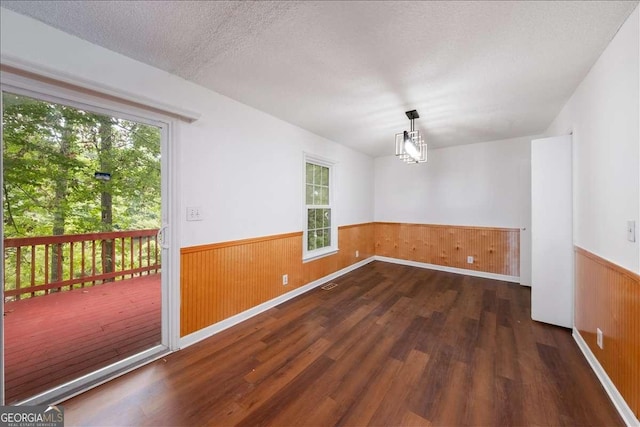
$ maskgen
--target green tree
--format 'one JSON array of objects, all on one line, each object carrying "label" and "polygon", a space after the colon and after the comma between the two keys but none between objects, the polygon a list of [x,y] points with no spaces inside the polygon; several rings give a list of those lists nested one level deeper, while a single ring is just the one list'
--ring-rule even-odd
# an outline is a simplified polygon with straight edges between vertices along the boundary
[{"label": "green tree", "polygon": [[[3,92],[3,155],[4,167],[3,200],[5,237],[43,236],[159,227],[161,204],[160,175],[160,128],[89,112],[75,108]],[[51,282],[62,279],[56,265],[65,264],[60,247],[51,249]],[[113,271],[113,242],[106,241],[101,251],[103,272]],[[95,178],[95,172],[111,173],[111,181],[102,181]]]}]

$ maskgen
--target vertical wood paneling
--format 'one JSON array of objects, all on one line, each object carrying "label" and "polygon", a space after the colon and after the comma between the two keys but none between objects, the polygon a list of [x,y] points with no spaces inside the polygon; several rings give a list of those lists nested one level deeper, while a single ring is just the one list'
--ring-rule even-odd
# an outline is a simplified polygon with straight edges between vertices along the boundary
[{"label": "vertical wood paneling", "polygon": [[[371,256],[374,254],[374,227],[372,223],[341,227],[338,231],[340,252],[306,263],[302,263],[302,232],[185,248],[181,248],[181,337],[232,316]],[[282,274],[288,274],[288,286],[282,286]],[[359,258],[355,257],[355,250],[359,250]]]},{"label": "vertical wood paneling", "polygon": [[[383,256],[432,264],[514,276],[520,276],[519,268],[520,236],[519,229],[456,226],[421,224],[389,223],[375,223],[375,254]],[[474,256],[474,264],[467,264],[467,256]]]},{"label": "vertical wood paneling", "polygon": [[[605,370],[637,418],[640,418],[640,277],[636,274],[626,270],[581,248],[576,247],[575,325],[592,352]],[[599,349],[596,340],[596,327],[603,331],[604,341],[604,349]]]}]

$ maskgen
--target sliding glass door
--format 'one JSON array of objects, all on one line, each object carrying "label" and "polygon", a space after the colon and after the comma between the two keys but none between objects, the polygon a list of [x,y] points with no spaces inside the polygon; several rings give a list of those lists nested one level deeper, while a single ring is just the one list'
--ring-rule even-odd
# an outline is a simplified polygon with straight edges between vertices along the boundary
[{"label": "sliding glass door", "polygon": [[165,263],[167,245],[163,233],[166,223],[162,153],[167,137],[165,124],[17,88],[3,87],[2,95],[3,309],[4,404],[50,402],[62,396],[168,349],[166,294]]}]

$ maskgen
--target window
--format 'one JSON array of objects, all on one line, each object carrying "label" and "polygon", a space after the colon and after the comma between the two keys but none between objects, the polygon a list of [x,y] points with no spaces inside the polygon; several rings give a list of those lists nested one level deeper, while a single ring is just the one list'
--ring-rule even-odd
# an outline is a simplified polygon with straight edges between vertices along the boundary
[{"label": "window", "polygon": [[312,258],[337,251],[337,245],[332,206],[332,164],[307,158],[305,162],[305,201],[306,223],[304,237],[305,259]]}]

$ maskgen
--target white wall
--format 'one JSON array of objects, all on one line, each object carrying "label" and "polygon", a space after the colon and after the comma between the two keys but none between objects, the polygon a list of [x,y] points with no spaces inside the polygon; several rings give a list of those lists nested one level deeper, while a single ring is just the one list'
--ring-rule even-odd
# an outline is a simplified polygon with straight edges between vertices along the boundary
[{"label": "white wall", "polygon": [[[173,143],[178,144],[180,192],[179,198],[181,217],[180,246],[186,246],[303,230],[303,151],[336,161],[336,217],[339,225],[373,221],[373,160],[369,157],[170,74],[100,47],[3,8],[1,18],[1,52],[4,57],[16,58],[64,74],[122,90],[129,93],[200,113],[202,118],[192,124],[179,122]],[[204,220],[200,222],[185,222],[186,206],[199,206],[203,208]]]},{"label": "white wall", "polygon": [[405,164],[394,156],[375,158],[375,204],[374,217],[376,221],[499,227],[527,228],[521,233],[521,283],[530,285],[530,238],[529,234],[531,205],[530,166],[530,143],[532,136],[512,139],[430,150],[428,163],[424,164]]},{"label": "white wall", "polygon": [[640,254],[638,242],[628,242],[626,236],[626,225],[628,220],[639,221],[640,199],[640,149],[640,65],[640,42],[639,9],[636,8],[576,90],[568,102],[546,131],[546,135],[552,136],[566,134],[573,130],[574,206],[574,240],[575,244],[636,273],[640,271]]},{"label": "white wall", "polygon": [[[303,226],[302,195],[302,152],[307,151],[337,161],[337,218],[339,224],[367,222],[371,220],[511,227],[529,227],[529,137],[429,151],[430,161],[425,165],[406,165],[392,157],[375,159],[375,191],[373,161],[368,157],[177,77],[92,44],[2,8],[1,19],[1,52],[44,67],[200,113],[203,117],[193,124],[180,123],[176,132],[181,162],[179,177],[181,185],[180,210],[193,205],[202,205],[205,218],[203,222],[187,222],[181,219],[181,246],[185,246],[300,230]],[[633,271],[639,272],[640,256],[638,244],[625,241],[626,220],[638,220],[640,195],[639,152],[639,46],[638,13],[636,9],[545,134],[560,135],[572,130],[574,134],[574,224],[576,244]],[[248,153],[246,160],[239,160],[237,152]]]}]

